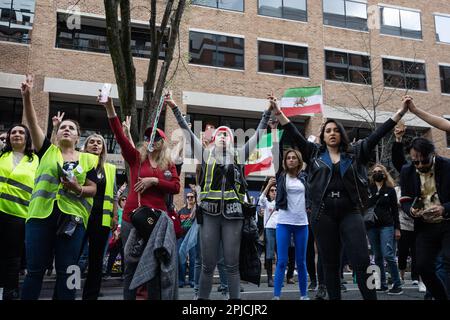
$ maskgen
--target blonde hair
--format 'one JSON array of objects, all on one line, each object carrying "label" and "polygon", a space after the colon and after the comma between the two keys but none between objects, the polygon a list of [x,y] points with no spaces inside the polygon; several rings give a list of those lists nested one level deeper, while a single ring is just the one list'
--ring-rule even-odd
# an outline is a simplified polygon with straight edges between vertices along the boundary
[{"label": "blonde hair", "polygon": [[301,153],[298,150],[294,149],[289,149],[284,153],[283,160],[283,168],[285,172],[288,172],[287,163],[287,157],[289,153],[294,153],[298,159],[299,161],[299,163],[296,169],[297,170],[297,174],[302,170],[303,166],[303,161]]},{"label": "blonde hair", "polygon": [[394,188],[395,186],[395,182],[393,178],[387,170],[385,166],[381,164],[377,163],[378,164],[373,165],[371,169],[370,170],[370,175],[369,180],[371,184],[375,184],[375,182],[373,179],[373,171],[377,168],[381,169],[385,177],[383,182],[387,187]]},{"label": "blonde hair", "polygon": [[[168,169],[169,167],[172,163],[170,155],[170,151],[164,139],[160,140],[162,144],[161,149],[156,158],[157,159],[154,159],[159,169],[164,170]],[[140,154],[140,159],[141,163],[145,161],[149,153],[147,148],[149,144],[144,142],[138,149],[138,150]]]},{"label": "blonde hair", "polygon": [[104,165],[106,161],[107,149],[105,140],[102,135],[96,134],[92,134],[86,139],[83,147],[83,151],[86,152],[87,147],[90,140],[90,139],[95,138],[99,138],[102,142],[102,151],[100,155],[99,154],[99,159],[97,168],[103,169]]}]

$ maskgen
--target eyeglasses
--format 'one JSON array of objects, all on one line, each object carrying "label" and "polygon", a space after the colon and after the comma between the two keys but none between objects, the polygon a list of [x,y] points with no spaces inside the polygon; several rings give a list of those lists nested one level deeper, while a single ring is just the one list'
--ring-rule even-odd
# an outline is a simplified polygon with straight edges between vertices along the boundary
[{"label": "eyeglasses", "polygon": [[377,171],[373,171],[373,174],[382,173],[383,173],[383,171],[375,170]]},{"label": "eyeglasses", "polygon": [[194,199],[194,196],[188,196],[185,198],[190,199]]},{"label": "eyeglasses", "polygon": [[431,162],[431,158],[433,157],[429,156],[428,158],[421,160],[411,160],[414,165],[416,166],[420,164],[425,165],[429,164]]}]

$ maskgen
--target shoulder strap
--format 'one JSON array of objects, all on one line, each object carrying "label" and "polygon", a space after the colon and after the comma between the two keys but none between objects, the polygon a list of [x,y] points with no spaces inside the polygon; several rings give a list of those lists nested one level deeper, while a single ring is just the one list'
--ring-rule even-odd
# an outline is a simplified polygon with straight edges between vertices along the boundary
[{"label": "shoulder strap", "polygon": [[[137,195],[138,193],[138,207],[142,206],[141,205],[141,195],[138,191]],[[141,159],[139,159],[138,177],[139,179],[140,175],[141,166],[142,162],[139,160]]]}]

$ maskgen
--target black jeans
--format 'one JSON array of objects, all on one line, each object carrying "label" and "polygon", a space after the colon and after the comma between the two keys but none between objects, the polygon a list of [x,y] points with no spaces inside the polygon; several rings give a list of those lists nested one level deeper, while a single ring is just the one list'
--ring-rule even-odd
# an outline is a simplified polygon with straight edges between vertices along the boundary
[{"label": "black jeans", "polygon": [[361,214],[347,205],[352,201],[344,198],[327,198],[325,204],[322,214],[317,218],[313,216],[311,220],[314,234],[317,240],[323,263],[325,282],[330,300],[341,300],[340,279],[340,269],[341,241],[345,249],[356,276],[359,289],[362,295],[365,300],[377,300],[375,288],[371,289],[366,285],[369,274],[367,273],[370,262],[366,232],[363,220]]},{"label": "black jeans", "polygon": [[413,231],[401,230],[401,236],[398,242],[398,266],[399,270],[405,270],[407,266],[407,260],[408,256],[411,256],[411,280],[419,280],[419,276],[417,271],[416,262],[416,233]]},{"label": "black jeans", "polygon": [[0,211],[0,256],[1,254],[0,263],[0,287],[4,287],[3,299],[5,300],[18,299],[19,277],[21,259],[25,238],[25,219],[10,215]]},{"label": "black jeans", "polygon": [[445,221],[438,224],[424,223],[418,231],[417,229],[416,245],[417,265],[417,270],[427,288],[436,300],[447,300],[449,297],[446,291],[445,286],[436,274],[435,262],[438,255],[442,251],[442,255],[444,267],[446,273],[448,284],[450,280],[450,221]]},{"label": "black jeans", "polygon": [[84,241],[89,241],[88,266],[88,270],[86,282],[83,289],[83,300],[97,300],[100,290],[102,278],[102,273],[103,261],[105,249],[108,239],[110,228],[102,226],[102,215],[97,213],[91,213],[88,224],[87,230]]},{"label": "black jeans", "polygon": [[318,255],[317,263],[317,269],[316,271],[315,252],[315,246],[314,248],[315,239],[312,228],[310,223],[309,227],[307,253],[307,268],[311,283],[312,282],[316,282],[320,285],[324,284],[324,278],[323,274],[322,261],[321,257],[318,251],[317,257]]}]

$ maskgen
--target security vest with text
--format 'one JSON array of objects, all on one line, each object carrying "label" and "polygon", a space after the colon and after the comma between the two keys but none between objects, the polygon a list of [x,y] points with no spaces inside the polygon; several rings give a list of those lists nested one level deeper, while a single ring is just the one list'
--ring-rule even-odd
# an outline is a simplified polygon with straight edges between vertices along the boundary
[{"label": "security vest with text", "polygon": [[[74,193],[63,188],[61,183],[58,168],[58,163],[61,168],[64,162],[61,151],[57,146],[52,144],[47,150],[41,159],[37,170],[34,189],[31,199],[27,220],[31,218],[37,218],[42,219],[48,217],[52,212],[55,200],[59,209],[64,213],[80,217],[83,221],[85,227],[86,227],[93,203],[93,197],[79,197]],[[86,180],[86,176],[89,171],[97,167],[98,160],[98,156],[87,153],[80,153],[78,165],[73,170],[74,175],[80,185],[83,186]]]},{"label": "security vest with text", "polygon": [[[244,198],[244,183],[242,173],[242,169],[237,163],[221,165],[213,156],[213,150],[207,156],[207,161],[202,166],[202,178],[200,182],[201,189],[200,196],[200,205],[205,213],[212,215],[218,215],[223,214],[225,218],[232,219],[239,219],[243,218],[242,205]],[[236,162],[237,157],[234,158]]]},{"label": "security vest with text", "polygon": [[26,218],[34,185],[35,174],[39,164],[39,159],[34,153],[30,159],[26,154],[14,169],[14,157],[13,152],[4,153],[0,158],[0,212],[22,218]]}]

